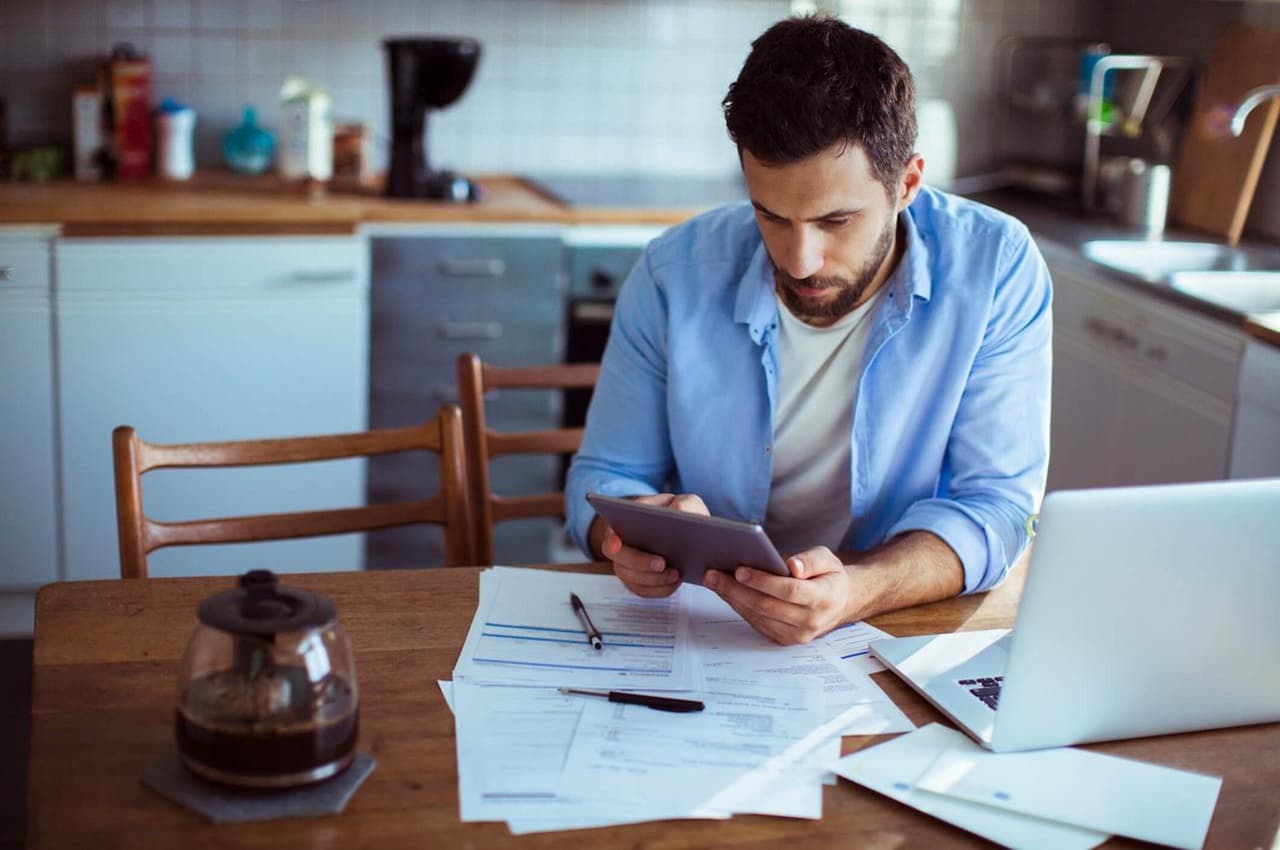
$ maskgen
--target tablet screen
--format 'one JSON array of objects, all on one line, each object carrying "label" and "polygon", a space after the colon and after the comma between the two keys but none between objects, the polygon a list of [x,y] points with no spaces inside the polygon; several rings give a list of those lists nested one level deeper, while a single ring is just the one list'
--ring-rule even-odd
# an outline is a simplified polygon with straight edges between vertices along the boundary
[{"label": "tablet screen", "polygon": [[741,564],[785,576],[791,575],[784,561],[759,525],[716,517],[709,517],[597,494],[588,494],[586,498],[627,546],[663,556],[669,566],[677,570],[683,581],[700,583],[707,568],[731,571]]}]

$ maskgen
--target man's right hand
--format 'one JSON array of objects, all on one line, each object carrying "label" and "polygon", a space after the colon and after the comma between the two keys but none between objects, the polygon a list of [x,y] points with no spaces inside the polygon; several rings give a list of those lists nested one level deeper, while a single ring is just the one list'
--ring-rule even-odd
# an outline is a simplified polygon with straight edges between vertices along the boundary
[{"label": "man's right hand", "polygon": [[[629,590],[637,595],[652,598],[669,596],[679,586],[680,576],[676,570],[668,567],[661,556],[627,546],[603,519],[597,515],[593,522],[590,534],[593,549],[611,562],[615,573]],[[662,493],[654,495],[634,497],[635,502],[674,509],[709,517],[709,510],[698,495]]]}]

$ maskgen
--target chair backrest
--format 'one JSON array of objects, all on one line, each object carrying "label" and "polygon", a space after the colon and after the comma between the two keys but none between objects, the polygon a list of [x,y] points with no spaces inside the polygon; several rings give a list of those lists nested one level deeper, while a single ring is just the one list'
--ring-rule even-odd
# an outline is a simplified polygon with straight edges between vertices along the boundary
[{"label": "chair backrest", "polygon": [[594,388],[599,372],[599,363],[593,363],[522,367],[497,367],[485,364],[474,354],[462,354],[457,363],[459,399],[463,412],[468,478],[471,487],[473,528],[472,552],[480,564],[493,563],[493,527],[495,523],[516,518],[565,515],[563,491],[503,497],[490,491],[489,460],[495,457],[510,454],[571,453],[579,449],[583,428],[562,428],[517,432],[499,432],[487,427],[484,409],[485,393],[495,389],[527,389],[544,390]]},{"label": "chair backrest", "polygon": [[[416,523],[432,523],[444,526],[446,564],[456,566],[474,563],[460,408],[454,405],[442,407],[435,418],[417,426],[335,435],[187,444],[153,444],[140,439],[132,427],[122,425],[112,432],[121,570],[122,578],[147,577],[147,554],[163,546],[258,541],[358,532]],[[165,523],[148,518],[143,512],[141,477],[147,471],[160,468],[239,467],[340,459],[422,449],[440,454],[440,493],[424,499],[357,507]]]}]

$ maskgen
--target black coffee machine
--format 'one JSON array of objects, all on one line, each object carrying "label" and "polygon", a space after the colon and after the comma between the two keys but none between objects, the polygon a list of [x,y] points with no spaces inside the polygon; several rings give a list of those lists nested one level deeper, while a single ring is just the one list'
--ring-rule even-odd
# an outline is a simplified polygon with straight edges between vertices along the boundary
[{"label": "black coffee machine", "polygon": [[480,42],[469,38],[395,38],[383,40],[388,59],[391,108],[392,144],[386,194],[391,197],[424,198],[451,201],[474,201],[478,199],[478,186],[453,172],[431,170],[426,153],[426,118],[429,109],[449,106],[461,96],[472,79],[480,54]]}]

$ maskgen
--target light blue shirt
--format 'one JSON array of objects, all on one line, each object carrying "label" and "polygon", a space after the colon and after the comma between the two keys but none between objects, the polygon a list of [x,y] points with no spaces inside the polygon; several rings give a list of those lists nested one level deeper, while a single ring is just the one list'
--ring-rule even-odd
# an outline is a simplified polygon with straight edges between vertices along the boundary
[{"label": "light blue shirt", "polygon": [[[851,386],[851,518],[840,549],[864,551],[912,530],[928,530],[947,542],[963,563],[966,593],[987,589],[1000,581],[1028,543],[1027,523],[1042,499],[1048,458],[1051,364],[1051,283],[1047,269],[1025,226],[997,210],[925,187],[899,219],[907,247],[876,308],[856,390]],[[584,498],[589,491],[624,497],[665,491],[700,495],[713,515],[764,523],[771,479],[772,419],[776,404],[778,309],[771,266],[749,203],[710,211],[666,232],[651,243],[622,288],[581,446],[570,469],[566,493],[569,528],[583,551],[594,511]]]}]

